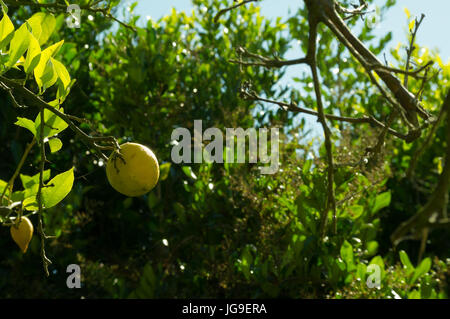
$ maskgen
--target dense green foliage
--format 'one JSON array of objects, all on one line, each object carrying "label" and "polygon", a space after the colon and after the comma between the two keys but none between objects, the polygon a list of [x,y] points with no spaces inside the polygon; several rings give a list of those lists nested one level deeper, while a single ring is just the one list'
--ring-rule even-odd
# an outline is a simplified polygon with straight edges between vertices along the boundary
[{"label": "dense green foliage", "polygon": [[[420,241],[404,241],[394,249],[389,237],[395,228],[424,205],[439,176],[446,143],[444,121],[438,128],[432,143],[418,160],[413,180],[405,177],[410,161],[427,135],[411,145],[390,137],[380,155],[363,168],[342,167],[336,168],[337,236],[330,232],[323,243],[319,235],[320,214],[326,202],[326,161],[321,132],[310,132],[305,121],[314,121],[272,106],[240,99],[239,90],[244,80],[251,81],[253,90],[262,96],[281,101],[287,96],[306,105],[316,105],[309,72],[299,72],[288,88],[278,84],[286,69],[267,69],[260,67],[241,67],[228,61],[236,57],[236,48],[241,46],[265,56],[276,54],[282,58],[290,47],[306,53],[308,32],[305,9],[302,2],[291,17],[271,21],[261,16],[257,6],[248,5],[223,15],[217,25],[213,16],[228,3],[221,0],[193,0],[196,9],[192,13],[174,12],[158,21],[148,20],[144,26],[132,9],[128,24],[137,30],[118,25],[98,12],[92,21],[85,16],[79,29],[65,28],[63,14],[55,14],[55,29],[42,48],[65,41],[54,58],[71,74],[69,80],[59,72],[57,79],[41,76],[51,85],[42,96],[48,102],[67,95],[63,105],[65,112],[87,120],[79,126],[87,133],[116,136],[120,142],[133,141],[149,146],[160,160],[161,176],[158,186],[147,195],[137,198],[128,198],[114,191],[107,181],[103,161],[67,128],[58,137],[64,146],[48,155],[51,177],[60,176],[62,186],[67,184],[73,166],[74,182],[70,193],[52,194],[47,201],[44,219],[46,233],[57,237],[47,241],[47,255],[52,261],[49,278],[44,277],[41,264],[39,235],[35,234],[28,253],[23,255],[10,238],[8,227],[0,227],[0,298],[185,298],[208,297],[377,298],[448,298],[449,258],[449,229],[431,231],[425,255],[417,263]],[[208,164],[178,165],[171,162],[171,132],[176,127],[192,128],[195,119],[203,119],[203,127],[281,127],[280,171],[273,175],[261,175],[254,164]],[[386,117],[388,108],[358,63],[324,26],[319,44],[319,67],[327,113],[357,116],[369,113],[377,117]],[[36,119],[35,108],[16,109],[6,91],[0,91],[0,183],[1,192],[17,166],[27,144],[39,130],[39,122],[14,126],[18,118]],[[358,160],[368,145],[376,142],[379,130],[367,124],[351,125],[330,121],[333,131],[333,150],[339,162]],[[425,107],[435,115],[439,112],[450,76],[450,66],[443,64],[437,54],[419,45],[413,59],[436,60],[442,71],[426,84],[423,96]],[[400,68],[405,60],[402,47],[392,48],[391,35],[375,40],[371,28],[354,20],[348,21],[377,56],[390,51],[392,64]],[[26,191],[36,186],[39,169],[39,148],[34,146],[14,186],[18,200],[27,198]],[[82,289],[66,288],[66,266],[75,263],[82,267]],[[16,29],[37,11],[11,7],[8,13]],[[381,289],[367,288],[368,268],[371,263],[381,267]],[[11,78],[23,78],[25,72],[21,66],[4,74]],[[37,94],[44,86],[28,77],[27,87]],[[411,79],[410,90],[418,91],[421,83]],[[58,123],[56,118],[46,136],[52,136]],[[382,14],[393,5],[394,1],[386,1]],[[36,202],[29,202],[30,210],[36,209]],[[37,215],[29,218],[37,226]]]}]

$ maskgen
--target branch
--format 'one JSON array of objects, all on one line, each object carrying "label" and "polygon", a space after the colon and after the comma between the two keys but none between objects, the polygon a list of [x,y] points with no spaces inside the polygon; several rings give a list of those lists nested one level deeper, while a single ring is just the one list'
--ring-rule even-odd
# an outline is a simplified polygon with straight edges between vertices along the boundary
[{"label": "branch", "polygon": [[[308,53],[307,57],[312,74],[318,110],[318,120],[321,124],[323,129],[325,141],[325,145],[327,156],[327,161],[328,165],[327,170],[327,201],[326,208],[321,217],[320,231],[321,239],[325,236],[328,217],[328,213],[331,209],[333,216],[333,233],[336,234],[337,230],[336,201],[334,187],[334,162],[332,150],[331,135],[331,131],[327,124],[323,103],[317,64],[317,33],[318,21],[311,13],[309,16],[309,36]],[[308,6],[309,13],[312,7]]]},{"label": "branch", "polygon": [[[214,18],[214,22],[217,23],[219,18],[224,14],[234,9],[244,5],[251,2],[256,2],[261,0],[245,0],[232,6],[221,10],[218,12]],[[237,0],[233,0],[236,2],[237,2]]]},{"label": "branch", "polygon": [[[16,168],[16,169],[13,175],[6,186],[5,187],[0,197],[0,205],[2,204],[4,196],[7,190],[9,189],[9,197],[11,197],[13,191],[13,187],[15,180],[19,174],[22,167],[29,153],[36,142],[36,138],[34,137],[32,141],[28,143],[20,161]],[[8,198],[8,201],[10,201],[10,198]]]},{"label": "branch", "polygon": [[[315,6],[320,13],[321,21],[325,23],[336,36],[341,35],[346,41],[341,41],[350,49],[351,47],[352,54],[356,51],[368,64],[373,66],[375,65],[382,66],[382,63],[378,59],[349,29],[345,23],[336,11],[332,0],[304,0],[308,3]],[[376,71],[379,76],[393,94],[405,113],[410,123],[412,123],[415,127],[419,127],[417,115],[428,121],[430,116],[422,107],[414,95],[405,88],[397,77],[388,72]]]},{"label": "branch", "polygon": [[[359,118],[340,116],[332,114],[325,114],[326,119],[334,120],[356,124],[365,124],[363,123],[371,124],[377,127],[384,129],[387,127],[387,132],[392,135],[409,142],[412,138],[412,136],[403,134],[393,129],[388,127],[378,120],[372,116],[366,116]],[[295,102],[287,103],[282,102],[264,98],[259,96],[253,91],[248,92],[244,90],[241,90],[241,94],[245,99],[257,101],[265,102],[277,105],[281,107],[282,109],[291,111],[297,113],[303,113],[319,117],[316,111],[298,106]]]},{"label": "branch", "polygon": [[[417,33],[419,28],[425,17],[423,13],[419,21],[416,17],[415,22],[415,26],[414,31],[411,30],[412,32],[409,49],[407,49],[407,58],[405,70],[409,72],[409,68],[412,54],[414,52],[415,48],[414,44],[416,36]],[[407,89],[408,85],[408,74],[405,74],[404,81],[404,85]]]},{"label": "branch", "polygon": [[352,10],[346,8],[342,6],[337,2],[336,1],[335,8],[337,12],[344,14],[348,14],[348,16],[343,18],[345,19],[343,20],[347,20],[352,18],[357,15],[361,16],[374,11],[363,11],[368,8],[368,4],[363,0],[360,0],[360,5],[358,8],[356,5],[352,5],[356,8]]},{"label": "branch", "polygon": [[441,174],[437,185],[431,196],[429,198],[428,202],[412,217],[403,223],[395,230],[391,236],[391,240],[395,246],[397,245],[406,238],[408,233],[413,230],[419,231],[425,227],[428,227],[430,217],[434,214],[441,211],[446,203],[446,198],[448,194],[450,183],[450,90],[449,90],[442,108],[446,110],[447,114],[447,126],[446,139],[447,143],[446,152],[446,158],[443,170]]},{"label": "branch", "polygon": [[45,242],[46,236],[44,232],[43,225],[43,211],[42,190],[44,187],[43,177],[44,173],[46,158],[45,152],[44,131],[44,125],[45,121],[44,114],[44,108],[42,105],[40,112],[40,118],[41,122],[39,136],[39,141],[41,157],[40,162],[39,182],[39,186],[38,191],[36,197],[38,204],[38,230],[41,237],[41,256],[43,263],[44,270],[48,278],[49,274],[48,267],[52,262],[47,258],[45,250]]},{"label": "branch", "polygon": [[[69,116],[63,113],[55,108],[44,101],[39,97],[25,87],[18,83],[3,76],[0,76],[0,82],[5,86],[16,91],[23,97],[31,103],[31,105],[49,110],[65,121],[68,125],[86,144],[95,149],[98,154],[103,160],[107,161],[108,157],[104,154],[103,154],[102,150],[114,150],[120,148],[115,138],[111,136],[109,137],[94,137],[89,135],[82,131],[79,127],[74,124]],[[97,144],[96,142],[104,142],[109,144],[111,146],[102,146]]]},{"label": "branch", "polygon": [[246,49],[240,46],[237,50],[238,54],[255,59],[261,62],[248,62],[240,60],[229,60],[230,63],[234,63],[246,66],[261,66],[271,68],[279,68],[285,66],[295,65],[300,64],[308,64],[308,58],[303,58],[291,60],[270,59],[266,57],[256,54],[250,52]]}]

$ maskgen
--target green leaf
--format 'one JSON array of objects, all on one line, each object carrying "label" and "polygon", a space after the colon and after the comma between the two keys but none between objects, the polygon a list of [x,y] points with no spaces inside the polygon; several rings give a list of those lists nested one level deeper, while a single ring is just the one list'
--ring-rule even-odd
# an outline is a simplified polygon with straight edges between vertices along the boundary
[{"label": "green leaf", "polygon": [[26,74],[31,73],[38,64],[41,56],[41,49],[38,42],[35,37],[32,35],[30,37],[30,43],[24,65],[24,70]]},{"label": "green leaf", "polygon": [[35,136],[36,136],[36,129],[35,124],[32,120],[25,118],[17,117],[17,121],[14,124],[27,129]]},{"label": "green leaf", "polygon": [[368,256],[372,256],[376,254],[378,250],[379,245],[377,241],[371,241],[367,243],[367,246]]},{"label": "green leaf", "polygon": [[421,295],[419,291],[416,289],[415,289],[410,292],[408,292],[408,299],[421,299]]},{"label": "green leaf", "polygon": [[[5,188],[6,186],[7,188],[8,183],[2,180],[0,180],[0,195],[4,193],[3,192]],[[10,192],[8,189],[5,193],[5,196],[9,196]],[[2,204],[1,202],[0,205]]]},{"label": "green leaf", "polygon": [[155,192],[150,192],[148,196],[148,205],[150,209],[152,209],[157,206],[157,205],[160,201],[160,199],[156,196]]},{"label": "green leaf", "polygon": [[66,197],[72,189],[74,178],[73,168],[63,173],[59,174],[48,182],[45,186],[42,191],[42,196],[43,204],[45,208],[50,208],[56,205]]},{"label": "green leaf", "polygon": [[349,212],[349,216],[350,215],[352,219],[356,219],[360,217],[363,213],[364,211],[364,207],[360,205],[353,205],[348,208]]},{"label": "green leaf", "polygon": [[365,264],[361,263],[360,262],[357,266],[357,275],[359,279],[360,277],[361,282],[364,282],[366,277],[367,271],[367,266]]},{"label": "green leaf", "polygon": [[14,35],[11,41],[9,59],[7,63],[6,62],[6,67],[9,68],[15,65],[27,50],[30,44],[31,34],[28,30],[27,23],[25,23],[16,31],[15,31]]},{"label": "green leaf", "polygon": [[431,268],[432,263],[430,258],[425,258],[415,270],[411,282],[411,284],[414,284],[417,279],[418,279],[429,271]]},{"label": "green leaf", "polygon": [[178,219],[182,224],[186,223],[186,219],[185,208],[181,203],[177,202],[176,201],[173,205],[173,208],[176,214]]},{"label": "green leaf", "polygon": [[23,201],[24,199],[24,191],[16,191],[11,194],[11,201],[14,202]]},{"label": "green leaf", "polygon": [[351,271],[355,268],[354,263],[354,258],[352,245],[347,241],[345,240],[341,247],[340,252],[341,258],[343,259],[347,266],[347,270],[350,271]]},{"label": "green leaf", "polygon": [[197,180],[197,176],[194,173],[191,167],[189,166],[183,166],[182,169],[186,176],[187,176],[195,180],[196,178]]},{"label": "green leaf", "polygon": [[379,194],[377,197],[376,197],[374,206],[372,210],[372,213],[375,213],[385,207],[389,206],[391,199],[391,195],[390,191]]},{"label": "green leaf", "polygon": [[37,18],[41,13],[37,13],[27,20],[27,22],[31,28],[31,32],[34,38],[38,41],[40,37],[42,32],[41,21]]},{"label": "green leaf", "polygon": [[52,153],[54,153],[58,151],[62,148],[62,141],[58,138],[52,138],[48,141],[51,152]]},{"label": "green leaf", "polygon": [[50,58],[47,62],[44,71],[40,80],[42,81],[42,90],[44,91],[55,84],[58,78],[52,59]]},{"label": "green leaf", "polygon": [[407,274],[408,276],[414,272],[414,267],[410,261],[410,260],[407,254],[404,250],[401,250],[399,253],[400,258],[401,262],[406,269],[407,270]]},{"label": "green leaf", "polygon": [[168,175],[170,171],[171,163],[165,163],[160,166],[160,180],[162,181],[166,179],[167,179]]},{"label": "green leaf", "polygon": [[58,77],[61,81],[64,87],[64,89],[67,89],[69,86],[71,82],[70,74],[68,72],[66,68],[62,63],[55,59],[51,58],[51,62],[53,63],[54,69],[55,70]]},{"label": "green leaf", "polygon": [[0,22],[0,50],[3,50],[7,45],[11,39],[14,33],[14,26],[5,11],[4,10],[2,19]]},{"label": "green leaf", "polygon": [[38,204],[36,198],[36,196],[32,196],[25,199],[22,204],[24,209],[28,211],[32,211],[37,210],[39,209]]},{"label": "green leaf", "polygon": [[29,187],[24,190],[24,198],[35,197],[38,192],[39,187],[39,183],[36,183]]},{"label": "green leaf", "polygon": [[313,161],[311,160],[306,160],[302,169],[302,173],[306,175],[307,174],[308,174],[311,168]]},{"label": "green leaf", "polygon": [[71,88],[76,81],[75,79],[72,79],[69,84],[67,88],[66,89],[60,80],[58,83],[58,87],[56,97],[56,101],[58,105],[63,103],[68,95],[69,95],[70,91]]},{"label": "green leaf", "polygon": [[31,25],[33,34],[39,42],[40,46],[47,42],[49,38],[52,34],[55,29],[56,21],[55,17],[51,14],[46,13],[42,12],[37,12],[39,13],[34,14],[31,18],[27,20]]},{"label": "green leaf", "polygon": [[[68,127],[68,125],[66,122],[49,110],[45,109],[44,112],[44,117],[45,123],[44,130],[44,134],[43,138],[50,137],[60,133]],[[40,135],[40,127],[41,119],[40,114],[38,114],[35,121],[35,124],[37,135]],[[60,112],[63,112],[63,108],[58,109]]]},{"label": "green leaf", "polygon": [[[22,174],[20,174],[20,178],[22,182],[22,184],[25,189],[28,188],[32,187],[34,185],[39,183],[39,179],[40,173],[37,174],[33,176],[30,176]],[[43,180],[44,182],[48,180],[50,177],[51,172],[50,169],[43,171]]]},{"label": "green leaf", "polygon": [[[49,71],[47,68],[48,63],[51,57],[54,57],[64,43],[64,40],[61,41],[47,48],[41,52],[41,55],[40,60],[38,64],[35,68],[34,70],[34,74],[36,82],[42,92],[43,85],[43,81],[42,79],[45,73],[53,71],[53,64],[51,64],[51,68]],[[48,78],[48,74],[46,74],[46,79]],[[53,74],[52,77],[50,78],[53,78]],[[56,73],[55,76],[57,76]]]},{"label": "green leaf", "polygon": [[3,0],[0,0],[0,4],[2,8],[2,12],[3,10],[4,14],[7,14],[8,10],[8,8],[6,4],[5,4]]},{"label": "green leaf", "polygon": [[382,257],[380,256],[376,256],[370,261],[369,265],[372,264],[378,265],[380,268],[381,279],[383,279],[385,274],[384,269],[384,262]]}]

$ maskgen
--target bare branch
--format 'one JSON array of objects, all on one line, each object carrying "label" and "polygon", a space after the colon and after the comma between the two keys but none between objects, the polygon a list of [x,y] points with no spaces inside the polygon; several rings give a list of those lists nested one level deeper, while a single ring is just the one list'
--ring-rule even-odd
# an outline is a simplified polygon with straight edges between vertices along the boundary
[{"label": "bare branch", "polygon": [[[345,41],[341,41],[352,51],[352,55],[356,51],[368,65],[383,65],[374,54],[350,31],[345,23],[337,13],[333,5],[330,4],[335,2],[334,1],[326,0],[318,0],[314,1],[310,0],[306,0],[307,2],[319,7],[321,14],[321,19],[331,30],[337,36],[341,39],[344,37]],[[413,126],[418,127],[419,125],[417,115],[418,115],[427,121],[431,116],[426,112],[412,93],[405,88],[397,77],[387,72],[377,71],[377,73],[395,97],[404,111],[408,120]]]},{"label": "bare branch", "polygon": [[[423,13],[418,21],[417,17],[415,20],[415,26],[414,31],[410,30],[412,33],[410,42],[409,49],[407,49],[407,57],[405,70],[408,72],[411,61],[411,57],[415,49],[414,43],[419,28],[425,17],[425,16]],[[407,89],[408,85],[408,73],[406,73],[404,79],[404,84],[403,84]]]},{"label": "bare branch", "polygon": [[[224,14],[232,10],[244,5],[248,3],[260,1],[261,0],[245,0],[243,1],[238,3],[230,7],[223,9],[218,12],[214,18],[214,22],[217,23],[219,18]],[[234,1],[237,2],[237,0]]]},{"label": "bare branch", "polygon": [[250,62],[239,60],[229,60],[230,63],[234,63],[246,66],[261,66],[269,68],[279,68],[285,66],[295,65],[300,64],[308,64],[308,58],[301,58],[292,60],[288,60],[270,59],[266,57],[250,52],[246,49],[240,46],[237,50],[238,54],[245,57],[249,57],[259,61],[257,62]]}]

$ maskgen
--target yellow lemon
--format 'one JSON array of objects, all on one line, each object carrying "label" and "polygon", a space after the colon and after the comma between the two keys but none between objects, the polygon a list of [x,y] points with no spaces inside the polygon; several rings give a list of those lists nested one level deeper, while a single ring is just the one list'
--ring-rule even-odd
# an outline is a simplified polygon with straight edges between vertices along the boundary
[{"label": "yellow lemon", "polygon": [[11,226],[10,231],[11,235],[13,239],[20,248],[24,254],[26,252],[29,244],[32,238],[33,233],[34,229],[32,224],[30,220],[26,217],[22,216],[20,221],[18,225],[15,225]]},{"label": "yellow lemon", "polygon": [[117,191],[127,196],[132,197],[140,196],[145,194],[155,187],[159,178],[160,173],[159,168],[158,161],[154,153],[146,146],[136,143],[125,143],[120,146],[120,151],[114,151],[109,158],[106,167],[107,178],[112,187]]}]

